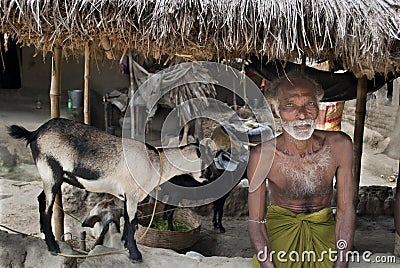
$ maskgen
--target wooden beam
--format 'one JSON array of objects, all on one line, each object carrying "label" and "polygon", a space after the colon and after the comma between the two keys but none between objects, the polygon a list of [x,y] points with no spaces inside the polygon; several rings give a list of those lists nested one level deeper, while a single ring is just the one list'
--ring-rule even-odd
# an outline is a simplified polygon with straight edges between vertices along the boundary
[{"label": "wooden beam", "polygon": [[[61,68],[62,52],[62,48],[57,45],[54,49],[52,62],[51,83],[50,92],[51,118],[56,118],[60,117],[60,107],[61,85]],[[61,241],[63,240],[64,228],[64,216],[61,189],[56,195],[56,196],[53,208],[55,236],[55,240]]]},{"label": "wooden beam", "polygon": [[85,45],[84,58],[84,106],[83,111],[84,123],[88,125],[90,125],[91,124],[90,119],[90,46],[88,41]]},{"label": "wooden beam", "polygon": [[353,174],[356,186],[354,196],[354,201],[355,207],[357,207],[358,201],[358,194],[360,181],[361,167],[361,162],[363,146],[363,140],[365,119],[366,109],[367,85],[367,79],[365,75],[360,78],[358,78],[357,89],[356,113],[355,117],[354,140],[354,153],[353,170]]}]

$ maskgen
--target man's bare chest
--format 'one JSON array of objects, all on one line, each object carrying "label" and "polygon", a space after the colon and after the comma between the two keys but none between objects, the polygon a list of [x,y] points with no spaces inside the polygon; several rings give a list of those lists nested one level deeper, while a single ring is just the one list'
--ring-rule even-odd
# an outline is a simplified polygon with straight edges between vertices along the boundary
[{"label": "man's bare chest", "polygon": [[302,158],[298,157],[288,156],[280,152],[276,154],[270,171],[268,175],[269,184],[273,185],[273,188],[281,194],[287,195],[291,199],[297,199],[322,196],[332,192],[332,183],[337,167],[328,147],[327,149],[317,154]]}]

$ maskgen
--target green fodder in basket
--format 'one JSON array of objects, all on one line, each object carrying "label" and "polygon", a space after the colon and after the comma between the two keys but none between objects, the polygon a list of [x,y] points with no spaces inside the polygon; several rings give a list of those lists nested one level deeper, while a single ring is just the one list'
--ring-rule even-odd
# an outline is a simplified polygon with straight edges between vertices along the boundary
[{"label": "green fodder in basket", "polygon": [[[187,231],[192,229],[192,227],[188,224],[185,222],[173,219],[173,223],[174,231],[182,232]],[[165,231],[169,230],[168,229],[168,223],[166,220],[160,219],[154,219],[150,227],[154,229]]]}]

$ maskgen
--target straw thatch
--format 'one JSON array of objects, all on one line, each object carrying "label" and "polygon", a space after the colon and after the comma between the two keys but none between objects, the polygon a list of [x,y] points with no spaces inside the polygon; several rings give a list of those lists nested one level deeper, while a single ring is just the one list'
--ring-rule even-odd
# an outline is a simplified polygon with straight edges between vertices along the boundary
[{"label": "straw thatch", "polygon": [[325,58],[339,60],[344,67],[357,71],[361,69],[387,72],[400,65],[400,3],[396,0],[378,0],[374,1],[356,0],[212,0],[85,0],[5,0],[0,3],[1,32],[7,33],[24,45],[33,45],[40,51],[49,52],[55,44],[61,45],[65,52],[76,54],[82,52],[87,41],[93,41],[94,48],[108,50],[110,46],[114,55],[117,59],[125,48],[132,48],[138,53],[158,58],[163,54],[182,55],[192,59],[210,59],[217,60],[223,58],[247,57],[251,54],[262,55],[270,59],[292,60],[297,57],[305,55],[312,58]]}]

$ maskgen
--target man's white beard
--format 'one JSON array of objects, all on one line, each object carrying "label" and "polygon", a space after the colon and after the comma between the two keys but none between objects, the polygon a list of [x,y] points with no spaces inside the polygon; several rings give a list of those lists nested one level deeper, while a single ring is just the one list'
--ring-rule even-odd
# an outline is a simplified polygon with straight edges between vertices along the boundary
[{"label": "man's white beard", "polygon": [[[316,120],[307,119],[303,120],[298,120],[287,122],[281,119],[281,124],[283,129],[292,137],[297,140],[305,140],[309,139],[312,135],[314,131],[316,124]],[[307,126],[307,128],[305,129],[296,129],[296,128],[301,126]]]}]

